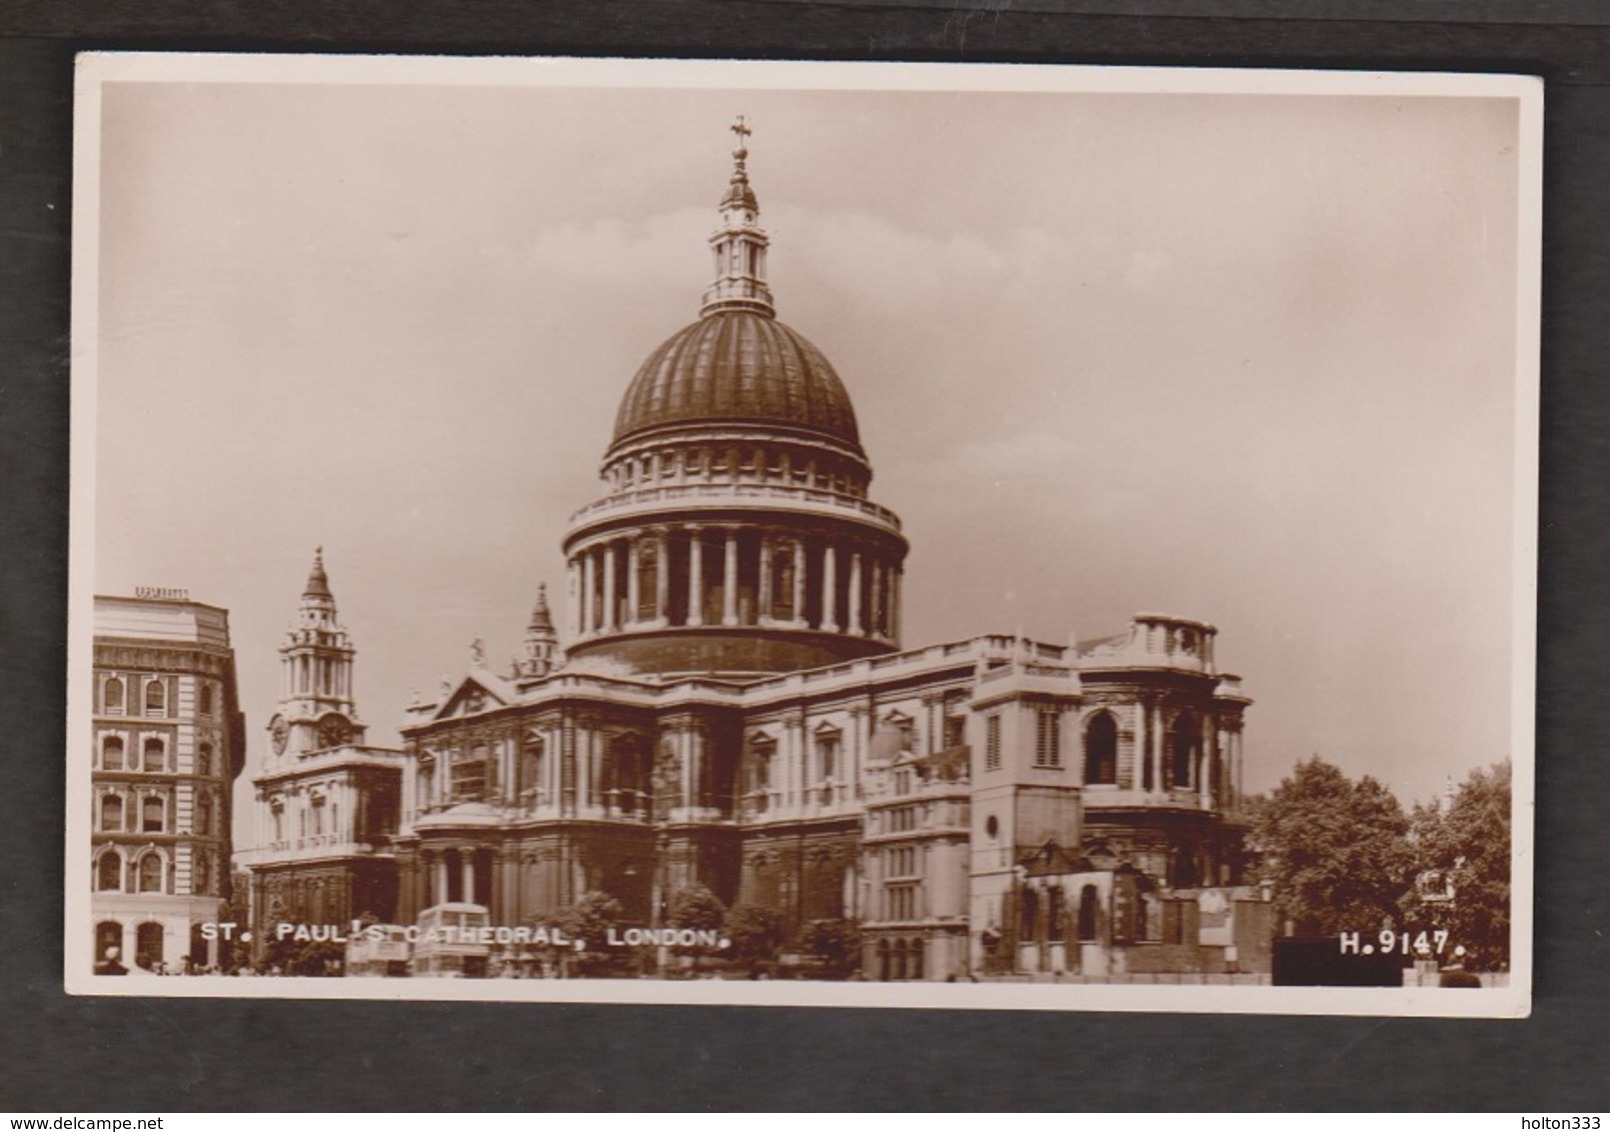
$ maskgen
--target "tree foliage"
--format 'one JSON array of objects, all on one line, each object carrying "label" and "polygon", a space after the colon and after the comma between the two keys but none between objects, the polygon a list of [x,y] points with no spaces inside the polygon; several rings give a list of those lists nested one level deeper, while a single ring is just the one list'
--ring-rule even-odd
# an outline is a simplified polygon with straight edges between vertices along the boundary
[{"label": "tree foliage", "polygon": [[1466,965],[1490,970],[1507,968],[1509,957],[1511,833],[1511,766],[1508,759],[1488,768],[1473,770],[1445,806],[1440,800],[1415,808],[1412,826],[1417,882],[1404,901],[1405,910],[1415,919],[1450,931],[1450,946],[1463,946],[1467,951]]},{"label": "tree foliage", "polygon": [[707,887],[701,884],[694,884],[677,889],[671,897],[667,910],[668,923],[674,927],[698,930],[713,930],[722,928],[728,910],[718,897]]},{"label": "tree foliage", "polygon": [[565,969],[588,975],[608,974],[621,964],[623,958],[614,954],[619,949],[609,946],[609,930],[620,921],[623,911],[621,903],[615,898],[603,892],[592,890],[585,893],[574,902],[557,910],[550,921],[571,942],[580,941],[582,948],[572,954],[570,947],[561,951],[559,957]]},{"label": "tree foliage", "polygon": [[1320,935],[1351,931],[1373,932],[1398,919],[1400,899],[1413,879],[1413,856],[1408,837],[1410,822],[1398,800],[1380,783],[1368,775],[1356,783],[1316,755],[1301,763],[1259,807],[1253,835],[1263,855],[1266,875],[1273,881],[1277,917],[1292,924],[1297,935]]},{"label": "tree foliage", "polygon": [[858,922],[847,919],[820,919],[808,922],[800,933],[800,944],[803,949],[819,958],[828,972],[840,976],[846,976],[859,966],[861,957],[861,938]]},{"label": "tree foliage", "polygon": [[594,890],[585,893],[572,904],[560,908],[553,917],[553,922],[569,939],[582,941],[588,950],[602,949],[607,945],[608,930],[620,921],[623,909],[619,901],[605,893]]},{"label": "tree foliage", "polygon": [[[667,919],[670,926],[703,931],[721,929],[727,917],[727,908],[709,888],[701,884],[692,884],[678,889],[672,895],[667,908]],[[700,959],[711,951],[702,945],[678,946],[672,949],[678,955],[693,957],[693,970],[697,971]]]},{"label": "tree foliage", "polygon": [[733,907],[726,917],[726,933],[731,942],[732,957],[749,965],[752,970],[775,959],[783,943],[785,934],[781,917],[775,910],[764,906],[751,904],[738,904]]},{"label": "tree foliage", "polygon": [[345,955],[345,945],[331,941],[299,941],[289,938],[273,940],[266,949],[264,966],[277,967],[283,974],[308,977],[333,977],[342,974]]}]

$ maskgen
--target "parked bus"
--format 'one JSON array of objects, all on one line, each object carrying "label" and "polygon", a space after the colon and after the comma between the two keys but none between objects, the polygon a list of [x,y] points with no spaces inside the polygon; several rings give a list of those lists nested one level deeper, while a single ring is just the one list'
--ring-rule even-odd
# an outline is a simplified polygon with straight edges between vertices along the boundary
[{"label": "parked bus", "polygon": [[367,927],[352,937],[346,945],[345,971],[346,977],[406,977],[409,973],[411,947],[407,939],[408,931],[403,925],[387,924],[376,924]]},{"label": "parked bus", "polygon": [[490,946],[480,942],[465,942],[490,925],[489,911],[485,906],[467,903],[445,903],[423,910],[418,918],[410,965],[411,973],[416,976],[483,978],[487,975]]}]

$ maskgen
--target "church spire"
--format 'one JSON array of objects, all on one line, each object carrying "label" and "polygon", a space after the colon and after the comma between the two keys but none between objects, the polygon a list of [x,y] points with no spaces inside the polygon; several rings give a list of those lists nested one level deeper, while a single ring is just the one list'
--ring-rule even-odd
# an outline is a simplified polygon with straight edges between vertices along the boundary
[{"label": "church spire", "polygon": [[274,756],[331,749],[351,742],[362,743],[364,728],[357,718],[352,676],[355,651],[345,628],[338,621],[336,605],[325,569],[321,546],[317,548],[301,598],[297,617],[279,650],[283,671],[279,709],[269,724]]},{"label": "church spire", "polygon": [[515,665],[516,675],[520,677],[540,677],[548,675],[554,669],[557,659],[557,636],[546,594],[546,583],[539,583],[538,596],[527,627],[524,642],[524,655]]},{"label": "church spire", "polygon": [[328,600],[333,600],[322,557],[322,545],[315,549],[315,558],[303,594],[303,599],[314,598],[320,598]]},{"label": "church spire", "polygon": [[539,583],[537,600],[528,625],[528,629],[537,632],[553,633],[555,629],[546,593],[546,583]]},{"label": "church spire", "polygon": [[720,203],[721,226],[709,239],[714,255],[715,279],[704,295],[701,317],[725,310],[745,310],[771,317],[775,315],[772,297],[766,281],[766,252],[770,239],[758,225],[758,201],[748,180],[746,139],[753,132],[741,114],[731,127],[739,142],[732,152],[734,167],[727,190]]}]

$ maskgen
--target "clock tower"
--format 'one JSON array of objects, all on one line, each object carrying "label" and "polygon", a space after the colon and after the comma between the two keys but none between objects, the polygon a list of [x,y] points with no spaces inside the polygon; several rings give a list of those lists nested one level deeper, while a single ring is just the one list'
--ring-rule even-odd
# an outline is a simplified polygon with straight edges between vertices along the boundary
[{"label": "clock tower", "polygon": [[395,913],[396,869],[390,840],[398,828],[401,779],[401,751],[365,744],[366,727],[358,720],[353,693],[354,645],[340,621],[319,547],[302,593],[296,617],[279,649],[283,676],[278,709],[268,725],[269,746],[255,778],[255,827],[251,847],[238,855],[252,874],[253,962],[283,965],[288,960],[271,947],[278,923],[343,924],[368,914],[387,922]]},{"label": "clock tower", "polygon": [[281,708],[269,722],[269,764],[300,757],[318,751],[363,744],[365,727],[357,720],[352,681],[354,650],[346,629],[340,625],[320,546],[317,550],[302,596],[296,620],[279,650],[282,663]]}]

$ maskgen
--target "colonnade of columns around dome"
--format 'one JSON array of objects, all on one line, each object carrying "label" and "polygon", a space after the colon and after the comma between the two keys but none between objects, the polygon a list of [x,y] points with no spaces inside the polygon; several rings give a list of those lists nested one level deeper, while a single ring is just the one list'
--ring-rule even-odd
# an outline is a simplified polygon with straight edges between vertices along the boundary
[{"label": "colonnade of columns around dome", "polygon": [[898,551],[837,536],[802,533],[796,528],[756,526],[752,521],[679,522],[598,534],[571,548],[568,565],[569,631],[573,642],[613,634],[680,628],[750,628],[818,631],[861,636],[892,645],[899,641],[901,577]]}]

